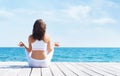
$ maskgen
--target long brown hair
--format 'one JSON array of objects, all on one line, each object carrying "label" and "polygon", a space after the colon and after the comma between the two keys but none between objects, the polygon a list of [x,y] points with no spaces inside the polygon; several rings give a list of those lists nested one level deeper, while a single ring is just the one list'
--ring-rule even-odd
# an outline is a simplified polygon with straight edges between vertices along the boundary
[{"label": "long brown hair", "polygon": [[40,19],[36,20],[33,26],[33,28],[32,35],[33,39],[38,40],[43,40],[44,34],[45,36],[46,28],[46,24],[41,20],[43,19]]}]

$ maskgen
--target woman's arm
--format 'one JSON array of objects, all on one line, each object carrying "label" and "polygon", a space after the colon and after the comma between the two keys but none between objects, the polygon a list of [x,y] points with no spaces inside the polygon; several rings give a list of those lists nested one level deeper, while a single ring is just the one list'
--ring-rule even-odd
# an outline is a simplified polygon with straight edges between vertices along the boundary
[{"label": "woman's arm", "polygon": [[50,37],[48,37],[47,48],[49,54],[52,50],[53,52],[54,47],[59,47],[59,42],[54,42],[52,45]]},{"label": "woman's arm", "polygon": [[51,44],[50,36],[49,38],[48,36],[47,48],[49,54],[52,50],[53,51],[54,46]]},{"label": "woman's arm", "polygon": [[31,52],[32,47],[31,46],[31,38],[29,36],[28,40],[29,46],[28,48],[23,42],[20,42],[19,45],[20,47],[24,47],[28,52]]}]

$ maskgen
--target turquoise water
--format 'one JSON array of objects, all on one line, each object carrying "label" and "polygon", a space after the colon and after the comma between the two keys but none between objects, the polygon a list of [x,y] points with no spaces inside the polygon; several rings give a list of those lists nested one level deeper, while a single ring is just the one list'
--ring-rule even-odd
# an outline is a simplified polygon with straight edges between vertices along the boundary
[{"label": "turquoise water", "polygon": [[[120,48],[75,48],[65,47],[61,47],[59,48],[55,48],[54,56],[53,57],[52,61],[55,62],[120,62]],[[12,47],[8,47],[8,48],[6,47],[2,48],[1,46],[0,51],[0,61],[4,62],[11,61],[27,61],[25,54],[25,50],[24,48]]]}]

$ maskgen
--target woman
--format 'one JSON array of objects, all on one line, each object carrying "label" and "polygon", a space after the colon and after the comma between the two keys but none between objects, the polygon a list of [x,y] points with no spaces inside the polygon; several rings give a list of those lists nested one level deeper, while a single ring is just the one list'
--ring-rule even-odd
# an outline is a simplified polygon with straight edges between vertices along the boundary
[{"label": "woman", "polygon": [[[28,47],[22,42],[19,43],[19,46],[24,47],[25,47],[26,51],[27,59],[28,57],[28,62],[30,67],[47,67],[49,63],[51,60],[54,50],[54,46],[51,45],[51,41],[49,36],[47,35],[46,34],[46,25],[43,21],[42,19],[37,19],[39,20],[36,20],[34,24],[33,29],[32,35],[30,35],[28,39],[29,47]],[[58,43],[53,44],[56,46],[59,46]]]}]

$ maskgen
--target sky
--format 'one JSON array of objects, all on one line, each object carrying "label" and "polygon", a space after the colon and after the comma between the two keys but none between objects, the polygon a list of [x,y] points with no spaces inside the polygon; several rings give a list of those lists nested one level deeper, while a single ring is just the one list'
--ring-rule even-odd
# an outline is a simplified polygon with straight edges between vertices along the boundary
[{"label": "sky", "polygon": [[34,23],[36,19],[43,19],[47,25],[47,34],[49,34],[51,38],[52,42],[59,42],[61,47],[120,47],[120,29],[119,31],[120,25],[120,0],[0,0],[0,47],[18,47],[17,43],[18,44],[22,40],[27,46],[28,42],[28,37],[32,32],[32,28]]}]

